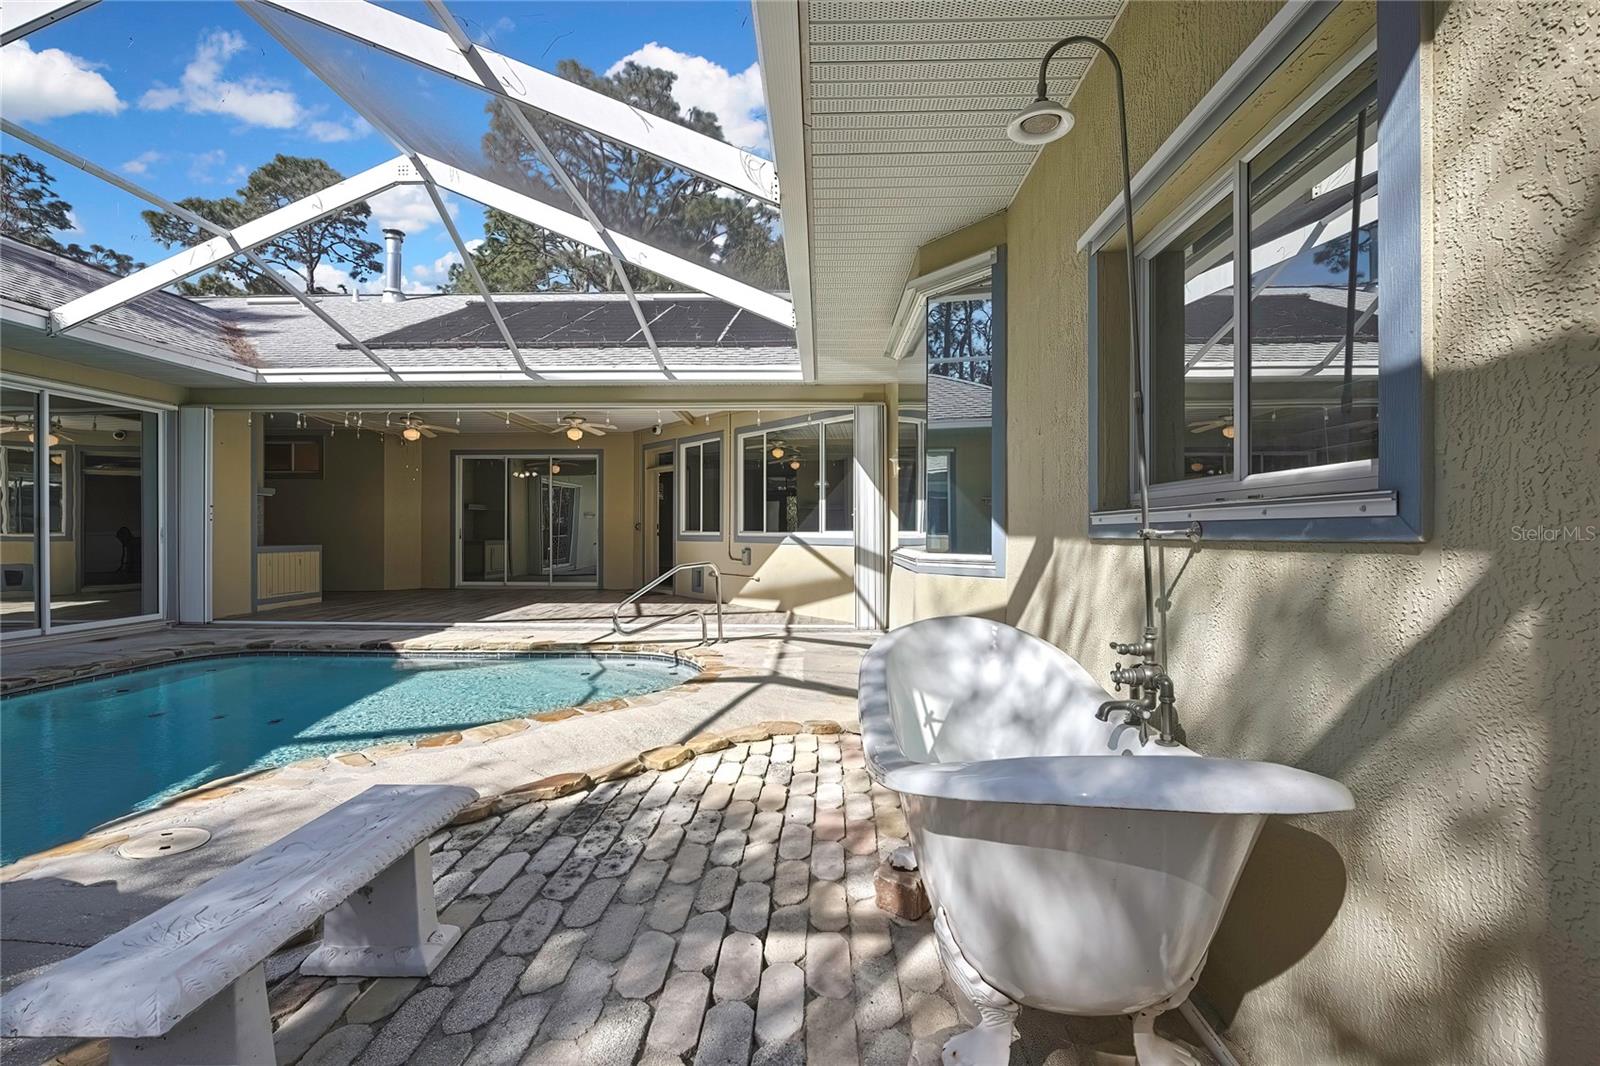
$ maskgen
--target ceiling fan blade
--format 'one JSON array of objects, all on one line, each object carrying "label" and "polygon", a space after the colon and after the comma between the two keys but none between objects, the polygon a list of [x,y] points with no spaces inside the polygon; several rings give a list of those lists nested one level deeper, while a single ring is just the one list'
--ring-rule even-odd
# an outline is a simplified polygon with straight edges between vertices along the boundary
[{"label": "ceiling fan blade", "polygon": [[462,431],[456,428],[426,423],[422,423],[417,427],[424,430],[431,430],[435,433],[441,433],[458,434]]},{"label": "ceiling fan blade", "polygon": [[1195,434],[1207,432],[1227,426],[1231,424],[1231,420],[1225,419],[1220,419],[1196,424],[1189,427],[1189,432]]},{"label": "ceiling fan blade", "polygon": [[437,437],[437,435],[430,427],[424,426],[418,426],[416,427],[423,437],[427,439],[433,439]]},{"label": "ceiling fan blade", "polygon": [[584,432],[598,436],[602,436],[606,435],[606,431],[592,425],[585,424],[580,427]]}]

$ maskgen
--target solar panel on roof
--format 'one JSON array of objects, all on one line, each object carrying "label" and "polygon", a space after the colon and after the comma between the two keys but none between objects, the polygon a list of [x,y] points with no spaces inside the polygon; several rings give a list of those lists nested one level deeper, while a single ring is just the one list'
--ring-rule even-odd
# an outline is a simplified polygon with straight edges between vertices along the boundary
[{"label": "solar panel on roof", "polygon": [[[644,347],[648,346],[629,304],[623,300],[534,300],[495,301],[518,347],[541,348],[586,347]],[[641,300],[641,305],[659,347],[791,347],[796,343],[793,331],[718,300]],[[372,349],[432,349],[504,347],[503,340],[484,303],[472,303],[453,311],[366,340]]]}]

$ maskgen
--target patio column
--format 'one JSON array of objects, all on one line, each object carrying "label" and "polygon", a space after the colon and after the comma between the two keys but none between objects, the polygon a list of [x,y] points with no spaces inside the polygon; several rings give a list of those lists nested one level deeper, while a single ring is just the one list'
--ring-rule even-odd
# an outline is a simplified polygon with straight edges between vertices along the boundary
[{"label": "patio column", "polygon": [[178,411],[176,504],[177,548],[174,558],[177,580],[177,621],[186,624],[204,624],[212,621],[213,467],[213,410],[207,407],[183,406]]},{"label": "patio column", "polygon": [[879,404],[867,404],[854,407],[854,434],[853,535],[855,546],[854,578],[855,586],[855,623],[858,628],[880,630],[886,627],[888,586],[887,569],[889,564],[887,508],[885,504],[886,458],[885,407]]}]

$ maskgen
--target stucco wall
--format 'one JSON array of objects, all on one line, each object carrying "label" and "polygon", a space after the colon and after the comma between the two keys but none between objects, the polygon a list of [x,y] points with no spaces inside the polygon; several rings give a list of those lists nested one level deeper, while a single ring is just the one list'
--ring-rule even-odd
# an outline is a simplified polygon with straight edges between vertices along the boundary
[{"label": "stucco wall", "polygon": [[[400,446],[380,434],[323,433],[323,472],[320,478],[264,477],[263,484],[275,494],[262,500],[264,545],[320,545],[322,549],[322,585],[324,591],[373,591],[385,588],[385,507],[386,453]],[[303,436],[317,434],[315,428],[282,435]]]},{"label": "stucco wall", "polygon": [[[712,562],[723,576],[725,601],[758,609],[788,612],[835,621],[854,621],[854,547],[848,544],[805,544],[792,540],[735,540],[738,465],[737,434],[757,426],[757,411],[743,410],[699,418],[692,424],[669,424],[658,437],[646,431],[637,434],[640,448],[719,432],[723,440],[722,488],[722,537],[715,541],[676,541],[676,562]],[[803,415],[806,411],[765,409],[759,415],[766,425]],[[692,596],[690,573],[674,579],[677,593]],[[739,553],[747,546],[752,551],[750,564],[743,563]],[[828,411],[849,410],[849,404],[824,409]],[[711,590],[708,579],[705,595],[709,598]],[[683,492],[680,480],[676,491]]]},{"label": "stucco wall", "polygon": [[[1192,560],[1173,596],[1169,655],[1191,744],[1210,754],[1281,760],[1341,779],[1357,796],[1354,814],[1278,821],[1264,833],[1212,952],[1201,990],[1231,1024],[1227,1034],[1247,1063],[1423,1063],[1456,1066],[1592,1062],[1600,1034],[1600,896],[1595,827],[1600,818],[1600,640],[1600,540],[1530,538],[1527,528],[1600,524],[1600,76],[1600,21],[1592,5],[1457,3],[1430,8],[1432,89],[1423,110],[1432,152],[1429,343],[1433,382],[1435,531],[1424,546],[1208,545]],[[1100,677],[1112,664],[1106,641],[1134,636],[1140,609],[1137,548],[1087,541],[1085,260],[1074,243],[1118,187],[1108,72],[1098,63],[1074,102],[1079,126],[1043,153],[1006,216],[1010,293],[1010,535],[1003,615],[1061,645]],[[1135,170],[1273,15],[1273,4],[1133,4],[1112,35],[1127,72]],[[993,611],[995,582],[963,585],[895,570],[896,620],[941,610]]]},{"label": "stucco wall", "polygon": [[216,411],[213,417],[213,509],[212,540],[213,572],[212,607],[214,617],[219,619],[249,613],[252,607],[252,497],[256,476],[251,438],[260,434],[259,421],[253,423],[245,411]]}]

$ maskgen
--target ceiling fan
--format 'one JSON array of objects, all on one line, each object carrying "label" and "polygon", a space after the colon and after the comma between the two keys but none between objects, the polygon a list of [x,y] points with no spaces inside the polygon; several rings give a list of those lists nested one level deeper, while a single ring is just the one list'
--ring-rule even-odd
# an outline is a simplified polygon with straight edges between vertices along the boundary
[{"label": "ceiling fan", "polygon": [[[14,419],[11,423],[0,428],[0,434],[21,433],[26,433],[28,442],[33,443],[34,427],[31,420]],[[72,442],[74,438],[62,432],[61,422],[57,419],[52,425],[47,442],[50,447],[62,442]]]},{"label": "ceiling fan", "polygon": [[403,439],[413,442],[421,438],[434,438],[440,433],[458,434],[460,429],[429,423],[417,416],[409,414],[397,420],[397,424],[401,427],[399,432]]},{"label": "ceiling fan", "polygon": [[608,421],[596,423],[580,415],[567,415],[558,417],[560,425],[550,430],[551,434],[564,434],[570,441],[580,441],[585,433],[591,433],[597,436],[603,436],[608,431],[617,430],[617,426]]},{"label": "ceiling fan", "polygon": [[1198,434],[1220,429],[1224,438],[1233,439],[1236,433],[1232,415],[1204,422],[1189,424],[1188,431],[1193,434]]}]

